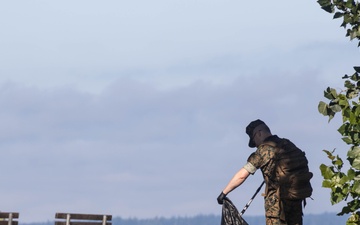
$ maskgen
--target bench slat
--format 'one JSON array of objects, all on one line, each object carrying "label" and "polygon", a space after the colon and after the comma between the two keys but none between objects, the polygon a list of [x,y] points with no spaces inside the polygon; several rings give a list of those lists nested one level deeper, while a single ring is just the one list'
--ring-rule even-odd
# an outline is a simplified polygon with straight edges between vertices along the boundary
[{"label": "bench slat", "polygon": [[[102,222],[98,222],[82,221],[70,221],[70,225],[103,225],[103,223]],[[55,221],[55,225],[66,225],[66,221]],[[111,225],[111,222],[107,222],[106,225]],[[0,224],[0,225],[4,225],[2,224]]]},{"label": "bench slat", "polygon": [[[0,223],[0,225],[8,225],[9,223],[9,221],[5,220],[1,220]],[[18,225],[18,221],[13,220],[12,222],[11,220],[11,224],[14,225]]]},{"label": "bench slat", "polygon": [[[70,214],[70,220],[98,220],[102,221],[104,215],[96,214],[85,214],[67,213],[56,213],[55,218],[56,219],[67,219],[67,215]],[[108,222],[112,220],[112,215],[105,215]]]},{"label": "bench slat", "polygon": [[0,212],[0,218],[3,219],[9,218],[10,214],[11,213],[12,213],[12,218],[19,218],[19,213],[16,212]]}]

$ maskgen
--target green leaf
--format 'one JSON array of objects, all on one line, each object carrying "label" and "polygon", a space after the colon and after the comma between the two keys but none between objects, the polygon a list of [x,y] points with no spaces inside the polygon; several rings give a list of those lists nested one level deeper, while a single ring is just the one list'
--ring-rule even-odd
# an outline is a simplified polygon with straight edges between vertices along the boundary
[{"label": "green leaf", "polygon": [[360,73],[360,66],[357,66],[353,67],[356,72],[359,73]]},{"label": "green leaf", "polygon": [[325,6],[321,7],[322,9],[329,13],[333,13],[334,12],[334,8],[333,5],[327,5],[329,6]]},{"label": "green leaf", "polygon": [[335,150],[331,152],[327,150],[323,150],[323,153],[324,151],[327,155],[329,159],[333,161],[335,159],[335,155],[334,157],[333,153]]},{"label": "green leaf", "polygon": [[354,158],[354,159],[351,164],[351,166],[355,169],[360,170],[360,158]]},{"label": "green leaf", "polygon": [[346,7],[351,9],[354,5],[355,7],[355,2],[352,0],[348,0],[346,3]]},{"label": "green leaf", "polygon": [[356,176],[356,172],[352,169],[349,169],[347,173],[348,179],[350,180],[354,180],[355,176]]},{"label": "green leaf", "polygon": [[348,14],[350,13],[345,13],[343,17],[344,21],[344,23],[349,24],[350,23],[352,19],[350,15]]},{"label": "green leaf", "polygon": [[336,19],[341,17],[345,14],[344,13],[336,12],[333,18],[334,19]]},{"label": "green leaf", "polygon": [[338,104],[341,106],[343,107],[341,108],[345,108],[349,106],[349,104],[348,100],[345,100],[341,99]]},{"label": "green leaf", "polygon": [[339,133],[343,136],[347,136],[349,132],[348,129],[349,131],[349,124],[347,123],[345,123],[342,125],[341,126],[338,130]]},{"label": "green leaf", "polygon": [[360,113],[360,106],[356,106],[355,108],[355,112],[354,113],[356,117],[359,117]]},{"label": "green leaf", "polygon": [[358,36],[357,30],[350,30],[349,35],[350,33],[350,40],[352,40]]},{"label": "green leaf", "polygon": [[324,90],[324,97],[328,98],[326,99],[332,100],[336,99],[338,95],[335,89],[333,88],[328,87],[326,90],[325,92]]},{"label": "green leaf", "polygon": [[[346,184],[347,181],[348,183],[349,179],[346,175],[342,174],[342,176],[339,182],[339,184],[343,184],[342,185]],[[343,193],[347,193],[346,189],[345,191],[346,188],[344,188],[343,191]]]},{"label": "green leaf", "polygon": [[321,101],[320,101],[318,106],[318,110],[322,115],[326,116],[328,115],[327,111],[328,113],[328,106],[325,102]]},{"label": "green leaf", "polygon": [[331,202],[332,204],[336,204],[340,202],[345,199],[346,195],[343,194],[341,190],[342,189],[338,187],[334,189],[331,194]]},{"label": "green leaf", "polygon": [[357,118],[353,112],[351,111],[349,111],[349,119],[348,117],[350,124],[356,124],[357,120]]},{"label": "green leaf", "polygon": [[347,156],[350,158],[360,158],[360,148],[359,146],[355,146],[353,147],[348,151]]},{"label": "green leaf", "polygon": [[341,28],[342,26],[345,30],[347,23],[343,22],[340,26]]},{"label": "green leaf", "polygon": [[339,169],[343,166],[343,162],[341,158],[340,159],[338,155],[336,158],[337,159],[333,161],[333,165],[338,167]]},{"label": "green leaf", "polygon": [[342,113],[344,118],[343,121],[343,122],[347,121],[350,116],[351,111],[348,107],[344,109],[343,109]]},{"label": "green leaf", "polygon": [[359,74],[356,72],[349,78],[354,81],[358,81],[360,78]]},{"label": "green leaf", "polygon": [[351,207],[346,206],[344,207],[343,207],[341,212],[338,214],[336,214],[340,216],[346,214],[347,214],[351,212],[352,212],[350,208]]},{"label": "green leaf", "polygon": [[332,182],[328,180],[323,180],[322,185],[322,187],[327,188],[331,188],[331,186]]},{"label": "green leaf", "polygon": [[359,134],[360,133],[354,132],[352,136],[352,139],[355,145],[357,145],[358,144],[360,140],[359,135]]},{"label": "green leaf", "polygon": [[[354,88],[354,85],[351,81],[347,80],[344,82],[344,87],[349,88]],[[350,78],[349,76],[348,78]]]},{"label": "green leaf", "polygon": [[351,29],[347,29],[346,34],[345,36],[348,37],[351,35]]},{"label": "green leaf", "polygon": [[348,89],[346,95],[348,99],[352,99],[358,97],[358,90],[354,89]]},{"label": "green leaf", "polygon": [[349,161],[352,167],[355,169],[359,170],[360,168],[360,147],[356,146],[355,146],[351,148],[352,149],[348,151],[347,155],[349,159]]},{"label": "green leaf", "polygon": [[333,98],[337,98],[338,95],[335,89],[334,88],[330,88],[330,91],[333,97]]},{"label": "green leaf", "polygon": [[320,0],[316,1],[318,2],[320,6],[324,6],[331,5],[331,0]]},{"label": "green leaf", "polygon": [[358,222],[353,222],[348,220],[347,222],[346,220],[346,225],[358,225]]},{"label": "green leaf", "polygon": [[[352,214],[348,219],[346,222],[346,225],[358,225],[359,223],[359,217],[356,213],[352,213]],[[351,212],[354,212],[354,210],[351,210]]]},{"label": "green leaf", "polygon": [[352,144],[353,142],[351,138],[349,137],[343,137],[342,140],[347,144]]},{"label": "green leaf", "polygon": [[321,173],[325,180],[326,179],[331,179],[334,175],[335,174],[331,167],[326,166],[325,164],[321,164],[320,167]]},{"label": "green leaf", "polygon": [[329,107],[333,112],[338,113],[336,112],[341,112],[342,110],[341,106],[337,104],[335,104]]},{"label": "green leaf", "polygon": [[353,187],[352,188],[352,192],[353,192],[359,195],[360,193],[360,185],[359,181],[355,181]]}]

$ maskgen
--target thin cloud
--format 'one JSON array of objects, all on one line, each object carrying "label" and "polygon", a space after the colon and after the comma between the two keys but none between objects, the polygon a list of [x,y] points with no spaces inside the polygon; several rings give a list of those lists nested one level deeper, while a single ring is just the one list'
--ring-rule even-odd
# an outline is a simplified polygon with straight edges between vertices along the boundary
[{"label": "thin cloud", "polygon": [[[325,135],[318,135],[319,127],[308,128],[316,122],[325,131],[327,123],[325,118],[317,118],[316,103],[321,96],[321,84],[315,82],[309,77],[298,75],[287,77],[278,73],[276,76],[258,77],[251,79],[240,78],[230,85],[217,85],[199,82],[186,87],[169,90],[160,90],[136,81],[124,80],[115,83],[100,95],[84,94],[75,90],[64,89],[52,90],[40,90],[35,88],[3,84],[1,89],[4,94],[0,99],[2,115],[12,115],[13,119],[5,123],[6,116],[1,117],[5,126],[0,127],[0,133],[5,134],[7,130],[14,129],[11,136],[2,136],[2,149],[4,156],[17,159],[17,163],[5,162],[5,166],[12,172],[5,178],[12,180],[14,176],[19,184],[15,188],[8,185],[2,185],[2,195],[22,195],[37,196],[36,203],[25,199],[20,203],[10,205],[14,210],[23,211],[24,217],[41,218],[34,210],[50,205],[42,214],[44,219],[50,219],[55,210],[73,201],[78,210],[90,210],[89,206],[80,202],[92,201],[91,211],[102,210],[104,198],[108,200],[106,208],[115,215],[147,217],[154,215],[170,216],[174,214],[192,215],[199,213],[218,213],[218,208],[214,199],[229,179],[245,162],[251,151],[247,146],[248,138],[244,132],[244,127],[253,119],[262,118],[281,136],[295,139],[298,144],[309,150],[313,170],[317,169],[319,161],[312,158],[324,156],[321,151],[324,144],[330,141]],[[254,175],[253,181],[241,188],[243,195],[233,195],[238,202],[245,202],[250,192],[260,181],[260,175]],[[255,204],[248,214],[262,214],[261,202]],[[331,205],[318,209],[309,203],[312,213],[332,210]],[[316,201],[324,201],[325,195],[319,193],[320,186],[315,186]],[[193,207],[181,207],[190,205],[208,205],[198,210]],[[339,145],[338,141],[331,139],[334,146]],[[317,176],[314,180],[317,185],[321,177]],[[162,195],[161,205],[157,200]],[[163,208],[164,204],[169,206],[168,210]],[[318,119],[323,119],[322,125]],[[271,85],[276,81],[278,85]]]}]

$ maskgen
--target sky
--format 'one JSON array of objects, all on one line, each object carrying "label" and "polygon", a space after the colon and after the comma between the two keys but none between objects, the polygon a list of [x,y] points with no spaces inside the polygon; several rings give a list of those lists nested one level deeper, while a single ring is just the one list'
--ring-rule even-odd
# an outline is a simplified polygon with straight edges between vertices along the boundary
[{"label": "sky", "polygon": [[[267,123],[274,134],[291,139],[296,145],[306,152],[313,177],[313,200],[309,200],[303,213],[310,214],[340,211],[343,204],[331,206],[329,190],[321,187],[322,178],[319,169],[320,163],[331,164],[322,149],[333,150],[345,159],[348,148],[342,141],[337,129],[341,122],[338,115],[329,124],[327,118],[318,113],[317,104],[324,100],[323,91],[329,86],[342,90],[344,73],[352,74],[359,61],[358,45],[347,38],[339,20],[333,20],[331,15],[320,9],[316,1],[268,1],[170,0],[96,1],[92,0],[32,1],[19,0],[0,2],[0,148],[2,160],[2,182],[0,186],[0,211],[20,211],[20,222],[32,222],[53,220],[56,212],[102,213],[125,218],[143,218],[221,214],[221,208],[215,200],[231,178],[246,162],[253,149],[249,148],[245,128],[252,120],[261,119]],[[243,208],[263,180],[259,170],[242,185],[228,195],[239,209]],[[264,215],[263,200],[260,193],[243,216]]]}]

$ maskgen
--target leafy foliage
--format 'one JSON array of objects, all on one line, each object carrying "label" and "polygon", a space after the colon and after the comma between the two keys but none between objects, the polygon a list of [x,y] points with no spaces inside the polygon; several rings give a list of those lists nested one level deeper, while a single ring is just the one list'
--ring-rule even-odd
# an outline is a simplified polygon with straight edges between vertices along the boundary
[{"label": "leafy foliage", "polygon": [[[334,117],[336,113],[341,113],[342,117],[342,124],[338,130],[342,136],[342,140],[347,144],[351,146],[347,153],[347,161],[349,164],[349,171],[343,172],[344,161],[338,155],[334,156],[334,151],[323,150],[331,161],[332,165],[328,166],[322,163],[320,167],[321,173],[324,179],[322,186],[331,189],[331,195],[330,200],[332,204],[336,204],[345,200],[346,204],[338,215],[351,214],[347,221],[346,225],[351,225],[360,224],[360,131],[360,104],[359,100],[360,86],[360,67],[354,67],[355,72],[351,75],[347,75],[343,76],[345,89],[337,91],[333,88],[328,87],[324,92],[324,97],[329,100],[329,104],[321,101],[318,106],[319,113],[329,117],[329,123]],[[358,47],[360,46],[360,6],[358,2],[353,0],[317,0],[322,9],[329,13],[334,14],[333,18],[338,19],[342,18],[342,22],[341,27],[346,28],[346,36],[351,40],[355,39],[359,40]]]},{"label": "leafy foliage", "polygon": [[341,135],[344,142],[351,146],[347,154],[347,159],[351,168],[345,173],[341,171],[344,165],[343,161],[338,155],[334,156],[334,151],[330,152],[331,151],[324,150],[333,165],[329,166],[322,164],[320,167],[321,173],[324,179],[322,186],[331,189],[331,196],[330,200],[332,204],[336,204],[342,201],[347,201],[348,197],[351,197],[351,199],[338,215],[342,215],[350,213],[352,214],[346,224],[360,224],[360,215],[359,211],[360,205],[360,122],[359,91],[360,89],[360,77],[355,67],[355,73],[351,76],[346,75],[343,77],[345,89],[339,92],[332,88],[327,88],[324,92],[324,97],[330,100],[328,104],[321,101],[318,108],[320,113],[329,117],[329,121],[334,118],[334,114],[341,112],[343,125],[337,130]]},{"label": "leafy foliage", "polygon": [[[320,4],[321,8],[330,13],[334,13],[333,19],[337,19],[342,18],[343,20],[341,27],[344,27],[347,31],[345,36],[350,37],[350,40],[356,39],[360,40],[360,28],[359,24],[360,14],[360,7],[358,2],[353,0],[344,1],[342,0],[318,0],[317,2]],[[358,45],[359,47],[360,45],[360,41]]]},{"label": "leafy foliage", "polygon": [[322,187],[331,189],[331,195],[330,200],[333,205],[344,201],[348,201],[346,205],[338,215],[351,214],[347,222],[348,225],[360,224],[360,147],[360,104],[359,100],[360,84],[360,77],[355,67],[355,73],[350,76],[346,75],[342,78],[345,79],[344,85],[345,89],[338,92],[334,89],[329,87],[324,92],[324,97],[328,99],[330,103],[326,103],[321,100],[318,107],[319,112],[325,116],[328,116],[330,121],[334,118],[335,114],[341,112],[343,123],[337,131],[342,135],[342,140],[347,144],[351,146],[347,153],[347,159],[350,168],[345,172],[343,172],[344,162],[338,155],[334,155],[335,150],[332,151],[324,150],[328,157],[331,161],[332,165],[328,166],[324,164],[319,165],[323,179]]}]

